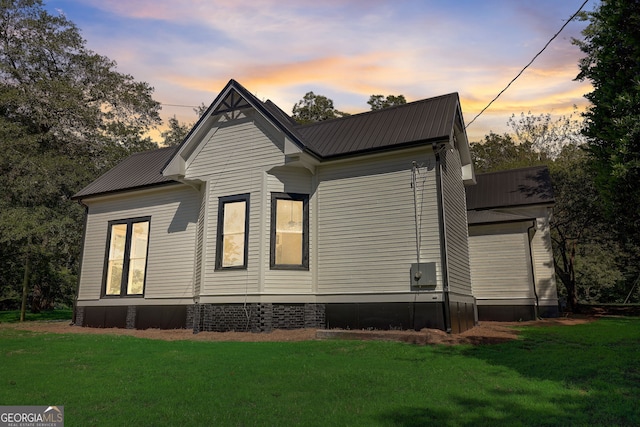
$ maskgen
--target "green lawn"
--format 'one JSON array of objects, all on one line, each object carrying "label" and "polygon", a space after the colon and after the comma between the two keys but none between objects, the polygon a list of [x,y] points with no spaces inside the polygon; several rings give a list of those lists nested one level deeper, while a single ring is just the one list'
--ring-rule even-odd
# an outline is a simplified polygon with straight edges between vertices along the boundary
[{"label": "green lawn", "polygon": [[390,342],[325,341],[274,343],[159,341],[108,335],[42,334],[0,327],[0,405],[64,405],[66,426],[139,425],[201,426],[210,425],[252,426],[313,425],[324,426],[357,425],[417,426],[546,425],[640,425],[640,318],[607,318],[588,324],[574,326],[525,328],[520,340],[496,345],[472,346],[419,346]]},{"label": "green lawn", "polygon": [[[68,309],[59,309],[47,311],[43,311],[39,313],[32,313],[29,311],[25,311],[25,321],[36,321],[59,320],[72,320],[72,309]],[[19,322],[20,316],[20,311],[0,311],[0,323],[15,323]]]}]

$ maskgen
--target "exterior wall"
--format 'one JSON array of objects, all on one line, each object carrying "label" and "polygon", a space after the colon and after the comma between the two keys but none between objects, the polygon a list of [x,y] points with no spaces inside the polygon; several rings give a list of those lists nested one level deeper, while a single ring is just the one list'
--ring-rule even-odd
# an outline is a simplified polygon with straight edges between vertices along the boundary
[{"label": "exterior wall", "polygon": [[479,305],[485,305],[489,300],[491,304],[530,305],[535,303],[535,298],[533,293],[527,228],[531,224],[524,222],[506,224],[476,225],[469,228],[469,243],[471,255],[471,268],[473,280],[473,291]]},{"label": "exterior wall", "polygon": [[482,225],[473,225],[469,227],[469,238],[472,281],[474,294],[477,299],[480,320],[507,320],[534,319],[537,315],[545,317],[554,317],[558,315],[558,303],[549,225],[550,209],[541,205],[507,209],[496,209],[495,211],[525,216],[536,217],[536,230],[530,243],[527,229],[533,225],[533,221],[525,222]]},{"label": "exterior wall", "polygon": [[261,292],[268,294],[277,294],[298,295],[297,301],[311,301],[315,299],[311,296],[313,289],[313,268],[310,261],[309,271],[291,270],[270,270],[270,244],[271,232],[270,227],[271,205],[271,192],[284,192],[306,194],[310,195],[309,206],[309,254],[313,253],[315,238],[312,225],[316,217],[314,202],[315,197],[311,174],[307,169],[295,167],[278,167],[269,171],[265,176],[267,190],[263,202],[264,208],[262,212],[264,216],[263,223],[261,250],[264,255],[262,268],[263,272],[263,282]]},{"label": "exterior wall", "polygon": [[[196,225],[200,200],[199,193],[192,188],[182,185],[161,186],[155,189],[84,201],[88,208],[86,235],[83,251],[81,279],[79,288],[78,305],[122,305],[169,304],[176,301],[191,302],[193,294],[193,275]],[[118,298],[101,298],[109,221],[145,216],[151,216],[145,288],[144,297]]]},{"label": "exterior wall", "polygon": [[[206,211],[203,228],[205,245],[201,266],[200,302],[206,303],[225,302],[244,302],[248,298],[254,300],[266,292],[279,291],[280,286],[292,292],[307,292],[310,288],[310,273],[297,271],[278,275],[269,271],[269,245],[271,192],[302,190],[310,192],[310,185],[294,185],[300,177],[291,172],[282,182],[267,172],[285,164],[285,158],[283,152],[284,142],[260,116],[254,113],[246,113],[232,119],[224,120],[208,133],[197,152],[187,166],[185,178],[206,182]],[[215,270],[219,197],[250,193],[249,209],[247,269],[231,270]],[[302,179],[310,183],[309,173]]]},{"label": "exterior wall", "polygon": [[468,228],[465,191],[462,179],[460,159],[456,150],[446,151],[442,156],[442,186],[445,220],[445,227],[447,250],[449,291],[453,294],[464,295],[472,295],[468,239]]},{"label": "exterior wall", "polygon": [[556,280],[550,228],[550,221],[552,213],[552,208],[544,206],[531,206],[527,207],[514,208],[502,211],[519,215],[525,215],[537,218],[536,221],[536,230],[531,242],[531,246],[534,265],[534,274],[536,290],[538,296],[540,315],[553,317],[559,314]]},{"label": "exterior wall", "polygon": [[412,161],[422,166],[423,177],[417,187],[419,212],[421,220],[421,262],[436,262],[438,285],[436,289],[422,293],[422,299],[431,292],[442,293],[439,234],[434,164],[435,160],[430,148],[320,165],[317,170],[318,188],[316,192],[318,210],[316,227],[317,249],[314,254],[317,261],[317,290],[319,302],[375,302],[376,295],[381,295],[388,301],[393,301],[394,295],[404,295],[404,301],[413,301],[415,295],[411,291],[410,267],[416,260],[416,231],[412,183]]}]

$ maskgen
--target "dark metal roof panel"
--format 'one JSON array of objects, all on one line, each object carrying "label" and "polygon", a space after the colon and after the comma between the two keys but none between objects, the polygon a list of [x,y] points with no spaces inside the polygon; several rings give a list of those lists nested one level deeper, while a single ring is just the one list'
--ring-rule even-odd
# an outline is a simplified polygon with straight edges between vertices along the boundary
[{"label": "dark metal roof panel", "polygon": [[150,186],[160,184],[169,183],[174,181],[162,175],[162,170],[165,164],[170,158],[176,149],[176,147],[168,147],[160,149],[144,152],[134,154],[125,159],[74,195],[72,199],[80,199],[92,196],[119,191]]},{"label": "dark metal roof panel", "polygon": [[306,144],[315,149],[322,157],[331,157],[399,146],[417,142],[449,138],[457,111],[458,101],[457,93],[441,96],[386,109],[349,116],[339,119],[323,121],[296,128]]},{"label": "dark metal roof panel", "polygon": [[478,211],[472,210],[467,212],[468,225],[475,225],[497,223],[530,221],[536,219],[527,216],[511,214],[502,212],[497,212],[489,210],[484,210]]},{"label": "dark metal roof panel", "polygon": [[502,171],[476,175],[477,184],[466,187],[467,210],[488,209],[492,208],[538,204],[554,204],[554,194],[549,172],[547,166],[537,166],[528,168]]}]

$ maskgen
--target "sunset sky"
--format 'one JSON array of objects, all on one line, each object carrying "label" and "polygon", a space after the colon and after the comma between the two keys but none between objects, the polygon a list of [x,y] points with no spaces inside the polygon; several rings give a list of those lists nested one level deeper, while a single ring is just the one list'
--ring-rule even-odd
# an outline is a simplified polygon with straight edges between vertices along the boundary
[{"label": "sunset sky", "polygon": [[[191,107],[211,103],[230,78],[235,79],[262,100],[270,99],[288,113],[308,90],[332,98],[337,109],[352,113],[367,111],[370,94],[403,94],[409,102],[452,92],[459,92],[465,121],[469,123],[541,49],[580,6],[584,0],[314,0],[235,0],[44,0],[50,13],[63,13],[80,28],[89,48],[116,61],[120,72],[127,73],[155,87],[154,98],[163,104],[162,116],[165,121],[174,114],[181,121],[193,122],[197,118]],[[467,131],[471,141],[480,140],[490,130],[500,133],[507,131],[506,122],[511,115],[523,112],[561,114],[571,113],[575,104],[582,109],[587,104],[583,95],[591,91],[590,83],[572,81],[578,73],[578,61],[582,54],[571,42],[572,37],[579,38],[586,22],[571,22],[533,64]],[[592,11],[597,2],[590,0],[584,10]]]}]

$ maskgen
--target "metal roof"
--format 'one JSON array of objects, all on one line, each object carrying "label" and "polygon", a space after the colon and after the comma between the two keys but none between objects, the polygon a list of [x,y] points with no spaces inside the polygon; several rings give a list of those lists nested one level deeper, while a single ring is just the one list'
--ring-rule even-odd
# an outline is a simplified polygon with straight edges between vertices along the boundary
[{"label": "metal roof", "polygon": [[389,108],[296,127],[306,145],[324,158],[328,158],[402,146],[414,143],[448,139],[452,131],[458,108],[458,93],[449,94]]},{"label": "metal roof", "polygon": [[526,168],[502,171],[475,175],[478,184],[466,187],[467,210],[478,210],[504,207],[523,206],[537,204],[554,204],[554,194],[549,172],[546,165]]},{"label": "metal roof", "polygon": [[535,220],[535,217],[526,216],[488,210],[479,210],[481,211],[472,210],[467,212],[467,220],[469,225],[474,225],[498,223],[515,222],[519,222]]},{"label": "metal roof", "polygon": [[102,175],[90,184],[74,195],[72,199],[81,199],[85,197],[122,191],[175,182],[169,178],[165,177],[161,172],[165,164],[171,157],[176,149],[176,147],[168,147],[155,150],[133,154]]},{"label": "metal roof", "polygon": [[[382,150],[399,148],[432,141],[449,139],[456,119],[460,120],[458,93],[450,94],[414,102],[399,106],[306,125],[299,125],[279,107],[270,101],[263,102],[258,99],[235,80],[231,80],[196,124],[182,144],[185,144],[189,137],[208,114],[215,114],[217,108],[234,108],[233,90],[247,102],[237,104],[244,108],[248,105],[252,105],[273,122],[282,131],[289,136],[306,151],[321,160]],[[135,154],[126,159],[73,196],[74,199],[161,184],[175,182],[161,173],[180,147],[170,147],[148,152]]]}]

